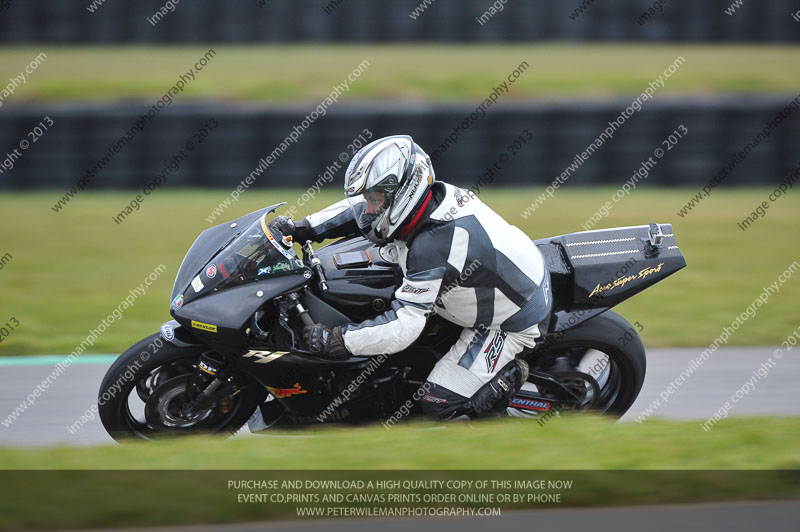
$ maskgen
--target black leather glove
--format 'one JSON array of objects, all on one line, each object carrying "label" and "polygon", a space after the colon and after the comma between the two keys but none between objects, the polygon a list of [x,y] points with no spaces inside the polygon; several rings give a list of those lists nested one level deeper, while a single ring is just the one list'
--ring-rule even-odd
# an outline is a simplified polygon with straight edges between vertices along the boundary
[{"label": "black leather glove", "polygon": [[279,215],[272,220],[269,224],[269,228],[279,233],[283,236],[293,236],[296,230],[294,222],[288,217],[283,215]]},{"label": "black leather glove", "polygon": [[303,331],[303,337],[310,351],[333,360],[343,360],[349,357],[350,354],[344,343],[342,331],[340,325],[332,329],[320,324],[306,326]]},{"label": "black leather glove", "polygon": [[294,223],[294,230],[293,237],[294,241],[302,245],[303,245],[309,240],[315,240],[309,223],[305,218]]}]

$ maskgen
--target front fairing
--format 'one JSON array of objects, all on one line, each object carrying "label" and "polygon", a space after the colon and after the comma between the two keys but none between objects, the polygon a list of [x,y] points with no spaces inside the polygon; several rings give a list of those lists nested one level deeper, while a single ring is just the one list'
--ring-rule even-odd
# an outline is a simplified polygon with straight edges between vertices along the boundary
[{"label": "front fairing", "polygon": [[216,340],[234,344],[240,341],[245,327],[256,310],[269,300],[281,294],[301,287],[311,275],[311,271],[299,260],[291,246],[284,246],[280,241],[283,235],[273,235],[267,224],[267,215],[281,204],[262,209],[236,220],[208,230],[201,234],[190,249],[180,269],[173,292],[173,298],[170,311],[175,319],[192,331]]},{"label": "front fairing", "polygon": [[303,273],[305,268],[302,262],[297,256],[291,244],[283,242],[283,235],[276,233],[268,227],[267,217],[269,213],[264,213],[261,217],[244,229],[232,240],[223,247],[193,278],[189,286],[184,288],[184,304],[218,291],[245,284],[281,276]]},{"label": "front fairing", "polygon": [[286,202],[272,205],[245,215],[235,220],[218,225],[203,231],[188,250],[180,267],[173,288],[171,297],[173,301],[180,295],[184,293],[194,277],[203,270],[203,269],[219,251],[250,226],[264,215],[272,212]]}]

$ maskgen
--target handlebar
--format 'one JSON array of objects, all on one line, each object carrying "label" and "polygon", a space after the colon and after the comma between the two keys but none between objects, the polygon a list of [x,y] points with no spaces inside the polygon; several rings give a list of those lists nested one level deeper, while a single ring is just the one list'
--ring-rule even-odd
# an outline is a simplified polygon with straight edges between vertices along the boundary
[{"label": "handlebar", "polygon": [[303,322],[304,326],[312,326],[316,324],[306,308],[302,304],[297,293],[292,293],[288,295],[291,300],[295,303],[295,308],[301,321]]},{"label": "handlebar", "polygon": [[310,265],[317,275],[319,280],[320,290],[323,292],[328,292],[327,280],[320,260],[313,249],[311,240],[307,240],[302,247],[304,253],[308,256]]}]

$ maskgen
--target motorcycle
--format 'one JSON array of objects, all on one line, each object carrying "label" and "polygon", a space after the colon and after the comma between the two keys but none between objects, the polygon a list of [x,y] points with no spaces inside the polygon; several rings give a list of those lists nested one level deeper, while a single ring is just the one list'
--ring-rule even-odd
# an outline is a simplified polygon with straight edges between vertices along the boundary
[{"label": "motorcycle", "polygon": [[[284,203],[272,205],[202,232],[187,252],[174,282],[170,310],[173,319],[120,355],[107,372],[98,395],[99,417],[111,437],[153,439],[163,436],[204,433],[234,434],[248,422],[251,432],[332,423],[384,422],[388,426],[404,418],[422,415],[417,403],[429,372],[460,334],[461,328],[433,314],[416,342],[400,353],[370,357],[352,356],[345,360],[327,360],[310,352],[301,337],[304,325],[318,323],[332,326],[374,318],[387,309],[404,275],[387,247],[378,248],[361,236],[346,237],[315,251],[310,241],[303,244],[300,258],[290,237],[269,226],[268,216]],[[645,378],[646,360],[638,322],[632,324],[609,309],[686,266],[669,224],[648,225],[573,233],[534,241],[544,257],[551,278],[553,306],[550,316],[539,325],[542,335],[535,347],[520,354],[530,366],[529,379],[504,408],[509,415],[542,421],[562,411],[594,411],[619,418],[636,400]]]}]

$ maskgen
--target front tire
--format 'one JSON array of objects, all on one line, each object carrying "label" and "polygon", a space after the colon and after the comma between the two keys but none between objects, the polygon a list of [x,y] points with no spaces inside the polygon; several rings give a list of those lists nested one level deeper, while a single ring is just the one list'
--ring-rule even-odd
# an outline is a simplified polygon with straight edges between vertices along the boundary
[{"label": "front tire", "polygon": [[192,373],[201,354],[210,351],[204,346],[178,347],[163,340],[157,332],[133,345],[119,356],[106,373],[98,393],[98,410],[101,421],[108,433],[116,440],[135,438],[150,440],[160,437],[193,434],[217,434],[232,435],[244,425],[260,402],[265,399],[266,391],[252,381],[243,382],[239,390],[222,404],[213,406],[206,415],[194,423],[178,424],[168,427],[163,423],[154,423],[153,403],[158,403],[152,395],[170,393],[174,399],[180,393],[169,383],[181,383]]}]

